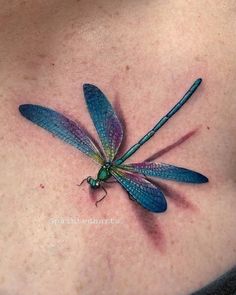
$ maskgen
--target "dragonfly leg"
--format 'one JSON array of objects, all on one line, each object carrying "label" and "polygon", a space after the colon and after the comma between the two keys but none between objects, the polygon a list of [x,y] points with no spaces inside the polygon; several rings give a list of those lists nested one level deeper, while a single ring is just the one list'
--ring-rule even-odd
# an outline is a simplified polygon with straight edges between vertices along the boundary
[{"label": "dragonfly leg", "polygon": [[107,195],[107,193],[106,189],[102,186],[101,187],[105,193],[105,194],[102,198],[97,201],[96,201],[95,205],[97,206],[97,204],[103,200]]},{"label": "dragonfly leg", "polygon": [[82,180],[80,184],[77,184],[77,186],[80,186],[88,179],[86,178]]},{"label": "dragonfly leg", "polygon": [[117,183],[117,181],[115,180],[113,181],[105,181],[105,183]]},{"label": "dragonfly leg", "polygon": [[136,201],[131,195],[131,194],[127,192],[128,195],[130,200],[135,201]]}]

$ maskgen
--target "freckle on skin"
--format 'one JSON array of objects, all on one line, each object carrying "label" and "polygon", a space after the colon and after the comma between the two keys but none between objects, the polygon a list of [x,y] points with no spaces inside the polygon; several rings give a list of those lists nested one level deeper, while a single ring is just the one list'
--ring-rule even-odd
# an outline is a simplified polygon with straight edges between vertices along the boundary
[{"label": "freckle on skin", "polygon": [[80,284],[75,287],[76,293],[76,294],[80,295],[78,294],[81,294],[81,292],[83,289],[84,288],[82,284]]},{"label": "freckle on skin", "polygon": [[36,81],[38,79],[36,77],[32,77],[25,75],[24,74],[23,79],[26,80]]},{"label": "freckle on skin", "polygon": [[41,53],[37,55],[39,56],[37,57],[43,58],[47,57],[47,55],[43,53]]},{"label": "freckle on skin", "polygon": [[6,236],[9,238],[11,238],[13,234],[13,232],[8,232],[10,233]]},{"label": "freckle on skin", "polygon": [[27,264],[25,267],[26,272],[30,272],[31,270],[30,266]]},{"label": "freckle on skin", "polygon": [[32,257],[33,256],[33,252],[30,252],[28,256],[28,257]]},{"label": "freckle on skin", "polygon": [[46,187],[42,184],[40,184],[40,188],[44,189]]},{"label": "freckle on skin", "polygon": [[63,260],[63,258],[64,258],[62,253],[59,252],[57,255],[57,257],[59,260]]},{"label": "freckle on skin", "polygon": [[200,56],[196,56],[194,59],[197,61],[201,61],[201,60]]}]

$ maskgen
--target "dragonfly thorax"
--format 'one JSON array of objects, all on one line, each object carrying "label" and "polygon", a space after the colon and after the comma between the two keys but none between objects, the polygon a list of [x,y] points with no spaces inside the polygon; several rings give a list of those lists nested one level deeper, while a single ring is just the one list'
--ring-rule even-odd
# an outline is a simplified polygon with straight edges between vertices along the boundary
[{"label": "dragonfly thorax", "polygon": [[109,178],[111,177],[110,169],[111,167],[111,163],[108,162],[104,164],[100,169],[97,176],[97,180],[104,181],[105,181]]}]

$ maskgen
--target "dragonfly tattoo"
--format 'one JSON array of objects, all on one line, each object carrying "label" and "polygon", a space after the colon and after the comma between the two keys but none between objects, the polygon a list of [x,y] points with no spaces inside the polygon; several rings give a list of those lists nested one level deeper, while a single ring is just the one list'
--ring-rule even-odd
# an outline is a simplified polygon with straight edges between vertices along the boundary
[{"label": "dragonfly tattoo", "polygon": [[157,177],[161,179],[186,183],[199,184],[208,182],[208,178],[200,173],[185,168],[163,163],[146,162],[127,164],[122,164],[131,156],[155,134],[188,100],[193,94],[199,86],[202,80],[199,77],[190,88],[174,107],[146,134],[134,145],[118,159],[115,159],[123,138],[123,129],[117,114],[108,100],[101,90],[94,85],[88,84],[83,85],[84,96],[89,113],[103,146],[103,150],[97,146],[85,130],[77,123],[64,116],[64,115],[46,107],[30,104],[24,104],[19,106],[20,113],[27,119],[48,131],[65,142],[75,147],[95,161],[101,166],[95,179],[90,176],[85,179],[92,189],[96,189],[101,187],[105,190],[102,184],[107,182],[112,176],[126,190],[131,198],[137,202],[144,208],[152,212],[164,212],[167,208],[166,198],[160,188],[152,183],[150,177]]}]

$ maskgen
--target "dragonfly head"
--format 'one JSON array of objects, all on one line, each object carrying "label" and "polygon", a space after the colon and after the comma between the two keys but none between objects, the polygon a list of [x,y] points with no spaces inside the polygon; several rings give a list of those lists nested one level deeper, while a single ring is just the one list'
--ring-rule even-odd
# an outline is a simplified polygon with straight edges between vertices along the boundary
[{"label": "dragonfly head", "polygon": [[96,179],[93,179],[90,175],[88,178],[87,176],[87,181],[91,188],[96,189],[100,187],[100,180]]}]

